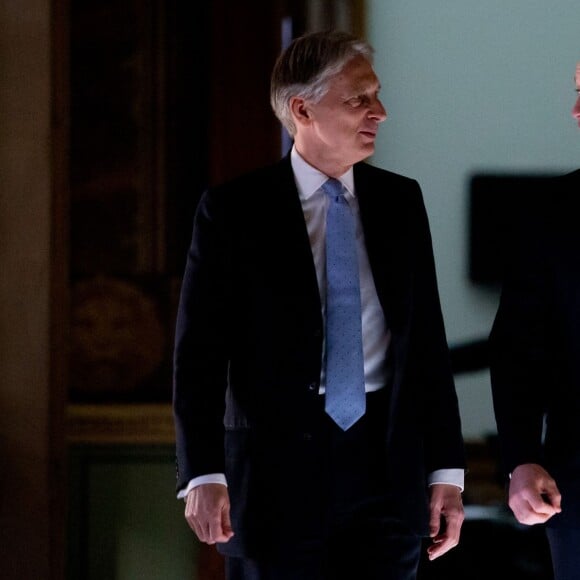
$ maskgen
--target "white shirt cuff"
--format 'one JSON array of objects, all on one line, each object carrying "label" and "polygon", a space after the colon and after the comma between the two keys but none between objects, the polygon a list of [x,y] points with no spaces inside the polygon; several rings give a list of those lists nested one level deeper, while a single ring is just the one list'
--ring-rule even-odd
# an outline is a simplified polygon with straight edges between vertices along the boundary
[{"label": "white shirt cuff", "polygon": [[458,486],[463,493],[464,487],[464,469],[454,469],[442,469],[432,472],[428,477],[428,485],[439,484],[448,484]]},{"label": "white shirt cuff", "polygon": [[192,489],[202,484],[212,483],[216,483],[224,485],[227,487],[227,482],[224,474],[218,473],[209,474],[197,477],[190,480],[187,486],[183,489],[178,492],[177,497],[179,499],[184,499]]}]

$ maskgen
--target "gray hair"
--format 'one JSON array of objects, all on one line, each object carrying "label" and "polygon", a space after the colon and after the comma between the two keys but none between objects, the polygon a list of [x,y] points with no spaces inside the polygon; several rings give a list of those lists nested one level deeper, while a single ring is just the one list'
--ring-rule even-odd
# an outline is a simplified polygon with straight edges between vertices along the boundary
[{"label": "gray hair", "polygon": [[374,50],[367,42],[346,32],[338,31],[320,31],[306,34],[293,40],[289,46],[279,55],[272,72],[270,87],[270,103],[275,114],[292,137],[297,131],[290,111],[290,99],[296,96],[317,102],[327,93],[329,80],[341,71],[352,58],[361,56],[373,63]]}]

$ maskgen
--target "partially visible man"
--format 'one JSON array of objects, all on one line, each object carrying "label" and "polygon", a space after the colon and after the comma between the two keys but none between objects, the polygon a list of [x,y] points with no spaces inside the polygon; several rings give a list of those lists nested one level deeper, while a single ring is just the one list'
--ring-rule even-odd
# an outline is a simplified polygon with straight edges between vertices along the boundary
[{"label": "partially visible man", "polygon": [[216,545],[226,557],[227,580],[414,580],[419,565],[423,537],[431,537],[427,551],[433,560],[458,544],[463,517],[462,494],[465,462],[460,420],[440,305],[428,222],[418,182],[362,162],[373,153],[378,129],[387,116],[379,97],[380,83],[372,67],[372,49],[367,43],[343,32],[314,32],[294,40],[278,59],[271,78],[271,100],[274,111],[293,138],[293,148],[282,161],[206,191],[198,207],[180,300],[175,343],[174,400],[178,466],[177,496],[186,498],[186,519],[201,541]]},{"label": "partially visible man", "polygon": [[[580,221],[580,169],[556,179],[531,213],[532,217],[521,235],[517,257],[507,270],[499,306],[490,336],[492,393],[503,464],[509,479],[509,505],[518,521],[526,525],[545,524],[556,580],[578,580],[580,576]],[[580,95],[571,111],[580,126]],[[580,94],[580,61],[576,67],[575,79],[576,91]]]}]

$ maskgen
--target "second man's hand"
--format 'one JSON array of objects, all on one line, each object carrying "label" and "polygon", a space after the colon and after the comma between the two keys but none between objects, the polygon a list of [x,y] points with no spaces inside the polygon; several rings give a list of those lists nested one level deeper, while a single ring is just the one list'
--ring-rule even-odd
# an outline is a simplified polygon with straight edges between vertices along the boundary
[{"label": "second man's hand", "polygon": [[512,473],[509,488],[509,505],[517,520],[522,524],[529,525],[544,523],[553,516],[561,511],[561,495],[555,481],[543,467],[537,464],[530,463],[517,466]]}]

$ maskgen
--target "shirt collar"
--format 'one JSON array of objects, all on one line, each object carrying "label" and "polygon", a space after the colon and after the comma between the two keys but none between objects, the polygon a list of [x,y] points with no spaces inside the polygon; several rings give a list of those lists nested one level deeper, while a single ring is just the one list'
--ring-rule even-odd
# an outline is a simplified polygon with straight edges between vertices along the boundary
[{"label": "shirt collar", "polygon": [[[329,177],[311,165],[299,154],[294,145],[291,150],[291,163],[299,195],[300,199],[304,200],[308,199],[319,190]],[[351,196],[355,197],[354,186],[354,181],[353,170],[352,166],[349,170],[338,178]]]}]

